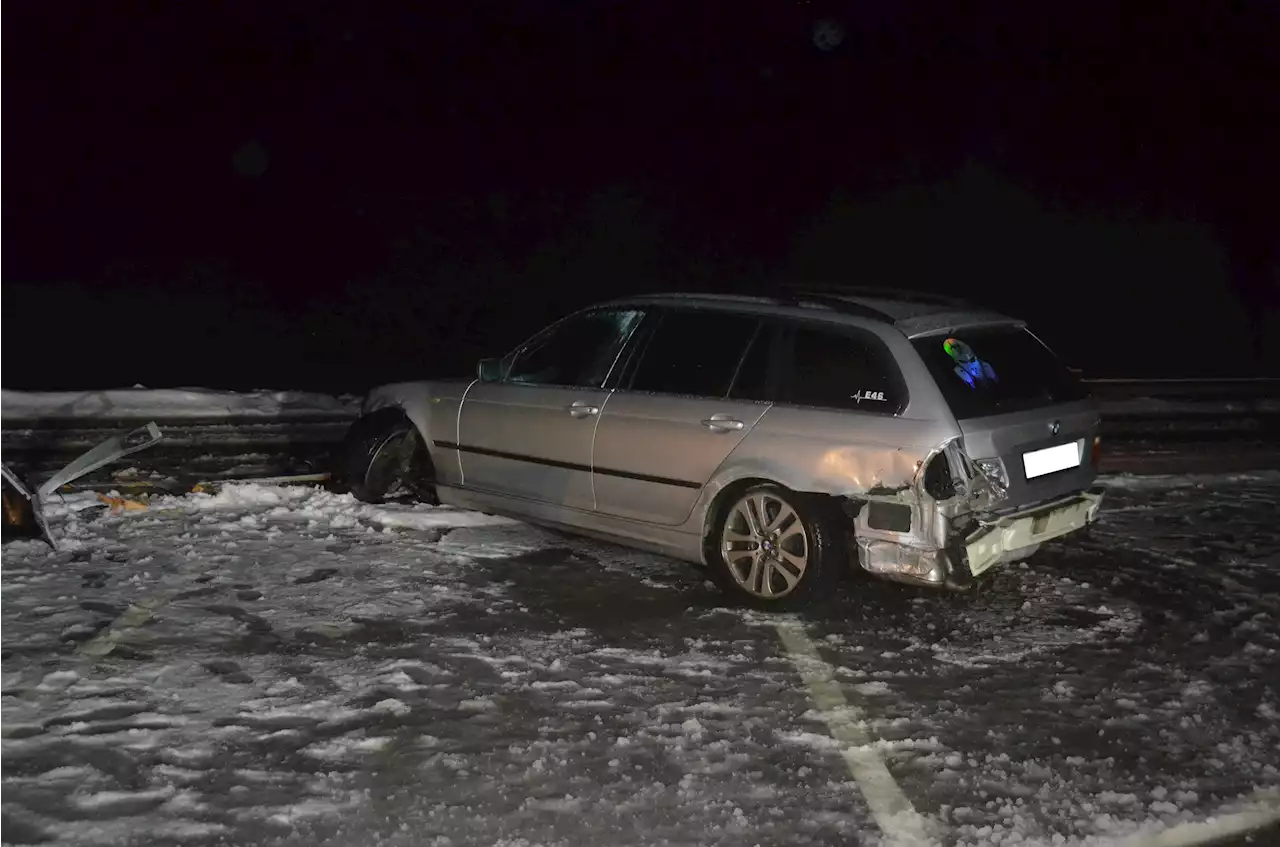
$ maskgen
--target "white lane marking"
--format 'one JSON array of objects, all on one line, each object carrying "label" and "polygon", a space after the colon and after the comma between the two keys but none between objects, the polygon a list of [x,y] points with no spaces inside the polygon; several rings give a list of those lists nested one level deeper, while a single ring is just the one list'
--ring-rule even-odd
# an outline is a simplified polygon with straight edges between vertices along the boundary
[{"label": "white lane marking", "polygon": [[902,847],[937,843],[930,837],[928,821],[918,813],[888,770],[882,758],[871,745],[871,739],[861,727],[862,712],[848,702],[834,676],[832,667],[824,661],[800,624],[793,621],[776,621],[775,626],[789,658],[805,683],[833,738],[844,745],[842,754],[851,775],[865,798],[873,818],[885,836],[887,844]]},{"label": "white lane marking", "polygon": [[1212,815],[1206,820],[1189,822],[1172,826],[1155,834],[1134,836],[1121,840],[1116,847],[1190,847],[1213,844],[1230,837],[1245,834],[1273,823],[1280,822],[1280,790],[1257,792],[1245,800],[1245,804],[1252,807],[1225,814],[1220,812]]}]

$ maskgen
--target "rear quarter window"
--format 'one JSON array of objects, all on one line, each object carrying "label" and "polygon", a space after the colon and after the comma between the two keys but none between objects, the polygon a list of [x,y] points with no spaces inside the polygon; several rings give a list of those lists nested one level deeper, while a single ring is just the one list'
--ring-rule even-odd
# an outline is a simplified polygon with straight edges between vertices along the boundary
[{"label": "rear quarter window", "polygon": [[949,335],[933,335],[912,339],[912,344],[921,357],[957,419],[970,419],[1027,410],[1085,399],[1089,396],[1087,390],[1050,349],[1025,328],[1016,325],[961,330]]},{"label": "rear quarter window", "polygon": [[868,332],[852,327],[796,324],[791,329],[789,343],[784,346],[784,369],[778,390],[778,401],[798,405],[849,410],[874,414],[897,415],[905,408],[907,399],[905,383],[890,352],[880,339]]}]

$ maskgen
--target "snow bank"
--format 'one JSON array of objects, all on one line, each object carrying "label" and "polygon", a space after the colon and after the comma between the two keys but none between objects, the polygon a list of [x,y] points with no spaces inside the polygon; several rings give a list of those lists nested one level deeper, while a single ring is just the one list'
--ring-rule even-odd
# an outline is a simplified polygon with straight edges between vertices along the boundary
[{"label": "snow bank", "polygon": [[124,389],[56,392],[31,392],[7,390],[0,391],[0,416],[6,421],[78,418],[159,419],[223,417],[294,417],[352,415],[358,414],[360,399],[350,395],[338,397],[319,393],[259,390],[247,392],[235,392],[201,388],[151,389],[136,387]]},{"label": "snow bank", "polygon": [[[350,494],[335,494],[318,486],[304,487],[246,482],[224,484],[215,494],[199,493],[154,498],[148,511],[238,512],[237,525],[252,524],[256,519],[254,513],[275,520],[292,517],[335,528],[343,528],[362,524],[391,529],[422,530],[448,530],[465,527],[515,526],[520,522],[508,518],[444,506],[432,506],[424,504],[388,504],[372,505],[359,502]],[[48,514],[59,514],[59,504],[51,504]],[[78,501],[66,508],[74,508]]]},{"label": "snow bank", "polygon": [[[430,531],[469,528],[520,526],[520,522],[506,517],[447,506],[389,503],[375,505],[362,503],[349,494],[336,494],[318,486],[267,484],[251,482],[235,482],[221,485],[215,494],[200,492],[177,495],[158,495],[147,500],[146,508],[121,515],[136,518],[145,523],[157,515],[186,514],[193,517],[203,513],[209,516],[208,526],[218,529],[260,529],[273,522],[305,523],[314,528],[343,529],[362,526],[388,530]],[[75,518],[82,512],[107,511],[97,493],[84,491],[57,495],[44,505],[45,516],[52,520]],[[476,553],[483,556],[485,549],[477,546]]]}]

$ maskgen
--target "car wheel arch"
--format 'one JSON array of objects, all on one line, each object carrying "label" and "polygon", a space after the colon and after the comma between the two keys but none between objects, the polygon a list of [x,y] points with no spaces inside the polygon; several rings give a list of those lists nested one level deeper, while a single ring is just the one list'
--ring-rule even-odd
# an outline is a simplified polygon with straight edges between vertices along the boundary
[{"label": "car wheel arch", "polygon": [[412,419],[403,407],[397,406],[385,406],[362,415],[353,424],[353,428],[358,427],[364,431],[378,430],[388,428],[398,423],[403,422],[410,424],[418,433],[424,444],[429,444],[419,424]]},{"label": "car wheel arch", "polygon": [[364,421],[368,419],[377,418],[378,422],[388,424],[397,417],[402,418],[412,424],[429,452],[432,445],[426,421],[418,418],[403,404],[392,401],[367,410],[357,420]]},{"label": "car wheel arch", "polygon": [[720,485],[702,514],[702,537],[701,552],[703,565],[710,565],[716,552],[716,535],[722,514],[739,494],[753,486],[763,484],[782,484],[764,477],[744,476]]},{"label": "car wheel arch", "polygon": [[398,432],[414,436],[416,441],[405,469],[410,473],[409,483],[420,502],[436,503],[434,485],[435,478],[434,461],[420,427],[404,409],[398,406],[388,405],[363,414],[353,421],[339,450],[334,456],[334,467],[330,474],[330,488],[340,493],[351,493],[364,502],[382,502],[383,494],[375,485],[371,490],[368,476],[378,454]]},{"label": "car wheel arch", "polygon": [[[705,521],[706,530],[702,539],[702,557],[708,578],[741,602],[764,611],[785,611],[830,595],[840,577],[849,572],[849,542],[853,528],[847,512],[840,508],[840,498],[834,495],[795,489],[765,477],[742,477],[724,486],[715,496],[707,511]],[[760,594],[742,585],[742,575],[736,572],[719,547],[724,528],[741,499],[749,495],[781,501],[780,509],[789,507],[804,529],[805,542],[802,555],[805,559],[803,582],[797,587],[793,582],[782,595]],[[763,579],[776,583],[765,568]],[[741,547],[737,559],[741,561]]]},{"label": "car wheel arch", "polygon": [[850,535],[854,532],[854,517],[864,500],[857,495],[832,494],[827,491],[816,491],[793,485],[771,476],[751,475],[738,477],[720,484],[701,515],[701,556],[704,564],[709,564],[716,553],[716,536],[724,509],[729,508],[736,496],[756,485],[775,485],[811,502],[824,502],[841,516]]},{"label": "car wheel arch", "polygon": [[[741,476],[719,486],[701,516],[701,552],[703,565],[709,565],[716,552],[716,538],[723,513],[733,503],[735,498],[752,487],[763,485],[778,486],[803,498],[812,498],[835,503],[842,503],[846,498],[823,492],[808,491],[789,485],[784,481],[764,476]],[[848,531],[852,534],[853,528],[852,519],[849,518]],[[844,515],[848,518],[849,513],[844,511]]]}]

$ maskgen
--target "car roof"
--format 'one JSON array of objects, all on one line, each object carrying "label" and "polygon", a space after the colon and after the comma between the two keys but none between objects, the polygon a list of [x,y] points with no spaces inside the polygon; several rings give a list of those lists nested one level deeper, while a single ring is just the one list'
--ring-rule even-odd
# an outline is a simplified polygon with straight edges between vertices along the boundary
[{"label": "car roof", "polygon": [[785,312],[793,316],[815,317],[837,321],[850,317],[891,325],[909,337],[938,333],[964,326],[991,324],[1024,324],[1020,320],[952,298],[911,293],[894,297],[894,292],[878,289],[842,290],[798,290],[769,295],[745,295],[681,292],[642,295],[615,301],[606,305],[682,305],[694,307],[723,309],[742,308],[755,312]]}]

